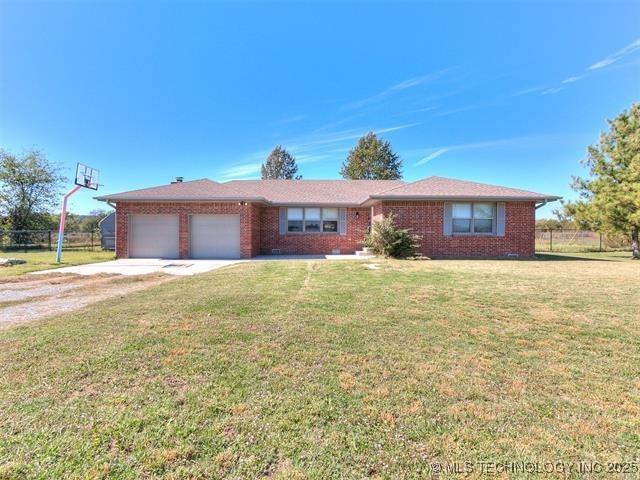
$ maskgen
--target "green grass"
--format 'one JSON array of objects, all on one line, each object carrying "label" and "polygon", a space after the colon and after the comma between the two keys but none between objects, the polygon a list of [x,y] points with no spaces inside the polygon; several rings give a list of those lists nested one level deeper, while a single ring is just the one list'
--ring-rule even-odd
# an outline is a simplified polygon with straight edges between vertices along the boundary
[{"label": "green grass", "polygon": [[29,272],[96,262],[111,260],[115,259],[114,252],[110,251],[63,251],[62,256],[62,263],[58,264],[55,260],[56,253],[51,251],[31,251],[27,253],[14,251],[0,251],[0,257],[9,258],[20,258],[26,260],[28,263],[5,267],[0,267],[0,279],[8,277],[14,277]]},{"label": "green grass", "polygon": [[546,255],[542,261],[378,261],[381,270],[370,270],[361,262],[252,262],[172,282],[69,314],[0,332],[0,478],[254,478],[264,476],[284,478],[426,478],[432,462],[497,461],[638,461],[640,442],[640,332],[639,264],[616,254]]}]

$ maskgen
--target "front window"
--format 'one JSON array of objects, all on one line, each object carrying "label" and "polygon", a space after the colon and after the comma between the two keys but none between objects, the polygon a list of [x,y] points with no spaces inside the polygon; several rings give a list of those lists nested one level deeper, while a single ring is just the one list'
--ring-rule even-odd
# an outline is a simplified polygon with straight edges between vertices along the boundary
[{"label": "front window", "polygon": [[287,231],[294,233],[306,232],[311,233],[338,233],[338,208],[328,208],[310,207],[306,208],[296,207],[291,207],[287,209]]},{"label": "front window", "polygon": [[322,228],[323,232],[334,233],[338,233],[338,208],[323,208],[323,215]]},{"label": "front window", "polygon": [[453,227],[452,231],[455,233],[471,233],[472,215],[472,205],[469,203],[464,203],[462,204],[453,204],[452,219],[453,217]]},{"label": "front window", "polygon": [[305,208],[304,211],[305,222],[304,223],[304,231],[309,232],[321,232],[321,208]]},{"label": "front window", "polygon": [[454,203],[452,207],[452,232],[455,234],[491,234],[495,233],[494,228],[496,207],[495,203]]},{"label": "front window", "polygon": [[288,232],[302,232],[304,227],[303,221],[304,217],[304,208],[289,208],[287,212],[288,224]]}]

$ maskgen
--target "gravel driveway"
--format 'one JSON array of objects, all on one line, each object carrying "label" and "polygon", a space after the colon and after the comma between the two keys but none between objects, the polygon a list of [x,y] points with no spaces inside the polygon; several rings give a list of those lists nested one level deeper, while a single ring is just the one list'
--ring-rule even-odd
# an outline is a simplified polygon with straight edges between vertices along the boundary
[{"label": "gravel driveway", "polygon": [[98,275],[88,276],[51,274],[44,277],[20,277],[16,279],[0,281],[0,328],[30,321],[78,309],[86,305],[111,298],[121,296],[153,286],[177,278],[173,276],[164,274],[151,274],[136,276],[108,275]]}]

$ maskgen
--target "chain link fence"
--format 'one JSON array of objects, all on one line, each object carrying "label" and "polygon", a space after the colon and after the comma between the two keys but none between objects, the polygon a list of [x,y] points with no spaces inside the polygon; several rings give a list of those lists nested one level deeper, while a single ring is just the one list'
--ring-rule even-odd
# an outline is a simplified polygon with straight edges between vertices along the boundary
[{"label": "chain link fence", "polygon": [[[591,231],[564,229],[536,229],[535,236],[536,251],[545,252],[585,252],[608,251],[630,250],[630,240],[622,236],[610,236]],[[55,250],[57,246],[57,231],[51,230],[0,230],[0,250],[6,251]],[[101,239],[100,230],[89,232],[65,232],[64,237],[63,250],[100,250],[103,246],[107,249],[113,249],[115,241],[113,237]]]},{"label": "chain link fence", "polygon": [[567,229],[536,229],[535,238],[536,251],[545,252],[573,252],[577,253],[584,252],[613,251],[630,250],[630,240],[622,236],[610,236],[596,232],[590,231]]},{"label": "chain link fence", "polygon": [[[16,251],[45,250],[54,251],[57,247],[58,232],[53,230],[0,230],[0,250],[5,251]],[[99,230],[90,232],[65,232],[63,246],[63,250],[99,250],[101,247],[101,239]]]}]

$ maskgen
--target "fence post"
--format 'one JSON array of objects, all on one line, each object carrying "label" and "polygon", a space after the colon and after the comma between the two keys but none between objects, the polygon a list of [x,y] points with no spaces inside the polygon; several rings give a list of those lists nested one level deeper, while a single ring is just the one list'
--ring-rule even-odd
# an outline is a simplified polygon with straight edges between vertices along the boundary
[{"label": "fence post", "polygon": [[92,229],[91,234],[91,251],[95,250],[94,249],[94,232]]},{"label": "fence post", "polygon": [[51,251],[52,251],[52,232],[50,229],[48,232],[48,250]]},{"label": "fence post", "polygon": [[550,236],[550,252],[554,251],[553,250],[553,229],[551,229],[549,230]]},{"label": "fence post", "polygon": [[602,234],[600,231],[599,236],[599,251],[602,252]]}]

